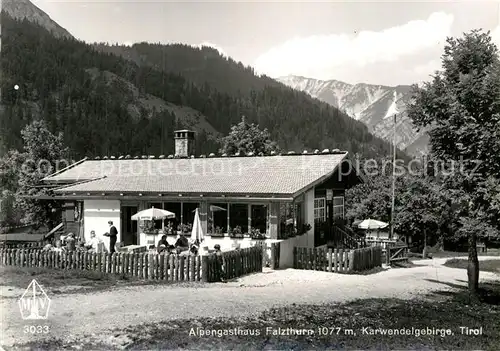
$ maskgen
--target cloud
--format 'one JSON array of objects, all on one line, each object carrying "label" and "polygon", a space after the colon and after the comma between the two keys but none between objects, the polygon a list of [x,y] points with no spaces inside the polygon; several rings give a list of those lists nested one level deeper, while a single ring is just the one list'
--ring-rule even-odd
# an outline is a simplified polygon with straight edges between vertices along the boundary
[{"label": "cloud", "polygon": [[497,46],[500,51],[500,25],[493,29],[490,34],[492,38],[492,40]]},{"label": "cloud", "polygon": [[435,74],[434,73],[434,72],[441,69],[442,64],[441,60],[437,59],[435,60],[431,60],[427,62],[424,64],[419,65],[414,68],[414,72],[419,75]]},{"label": "cloud", "polygon": [[222,56],[227,57],[228,57],[227,53],[221,48],[218,46],[214,44],[207,41],[205,41],[197,45],[194,45],[192,46],[200,48],[205,47],[210,47],[217,50]]},{"label": "cloud", "polygon": [[295,38],[271,49],[257,58],[255,65],[257,71],[275,77],[291,74],[307,76],[322,79],[327,79],[344,69],[351,71],[358,68],[367,69],[372,65],[393,63],[421,52],[443,46],[445,42],[446,37],[450,35],[453,22],[453,15],[440,12],[431,14],[426,20],[414,20],[402,25],[385,29],[378,32],[370,31],[362,31],[356,34],[339,34],[319,35]]}]

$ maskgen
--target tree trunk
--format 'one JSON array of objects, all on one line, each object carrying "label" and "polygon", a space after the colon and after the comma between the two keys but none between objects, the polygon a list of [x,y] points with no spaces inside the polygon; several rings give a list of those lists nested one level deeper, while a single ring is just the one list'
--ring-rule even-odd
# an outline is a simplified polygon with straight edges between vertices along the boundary
[{"label": "tree trunk", "polygon": [[468,242],[468,266],[467,270],[469,294],[472,297],[476,297],[478,289],[479,273],[479,265],[477,251],[477,236],[475,232],[474,232],[469,235]]},{"label": "tree trunk", "polygon": [[424,229],[424,245],[422,257],[423,259],[427,258],[428,252],[427,244],[427,240],[426,229]]}]

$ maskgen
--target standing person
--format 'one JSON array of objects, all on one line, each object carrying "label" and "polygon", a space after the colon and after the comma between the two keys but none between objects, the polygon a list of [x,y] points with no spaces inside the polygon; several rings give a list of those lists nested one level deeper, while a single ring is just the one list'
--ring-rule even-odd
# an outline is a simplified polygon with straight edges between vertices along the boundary
[{"label": "standing person", "polygon": [[217,265],[217,269],[219,274],[219,277],[221,282],[225,282],[225,260],[223,255],[221,251],[221,248],[219,244],[214,245],[215,252]]},{"label": "standing person", "polygon": [[109,232],[108,232],[103,235],[111,237],[110,238],[110,253],[115,253],[115,247],[117,239],[118,232],[112,221],[108,221],[108,224],[110,228]]}]

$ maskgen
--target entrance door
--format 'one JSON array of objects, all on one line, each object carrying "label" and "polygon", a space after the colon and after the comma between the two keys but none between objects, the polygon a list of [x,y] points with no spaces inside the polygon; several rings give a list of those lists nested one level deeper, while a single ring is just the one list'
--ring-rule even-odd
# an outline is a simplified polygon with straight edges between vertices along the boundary
[{"label": "entrance door", "polygon": [[315,198],[314,201],[314,247],[326,244],[327,240],[328,228],[327,215],[326,198],[323,197],[319,198]]},{"label": "entrance door", "polygon": [[138,212],[138,206],[121,206],[121,227],[122,239],[123,245],[138,245],[138,235],[137,231],[138,225],[137,221],[131,220],[131,216]]}]

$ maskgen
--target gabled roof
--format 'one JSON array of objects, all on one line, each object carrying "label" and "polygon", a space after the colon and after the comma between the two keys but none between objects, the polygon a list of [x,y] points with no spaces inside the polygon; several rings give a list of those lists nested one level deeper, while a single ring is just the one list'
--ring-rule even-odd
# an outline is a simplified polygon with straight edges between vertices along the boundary
[{"label": "gabled roof", "polygon": [[71,184],[54,190],[55,194],[68,193],[123,193],[130,192],[174,194],[184,193],[199,194],[268,194],[293,195],[310,187],[331,176],[346,157],[348,152],[323,154],[246,157],[230,157],[175,159],[134,159],[86,160],[64,171],[45,178],[44,181]]}]

